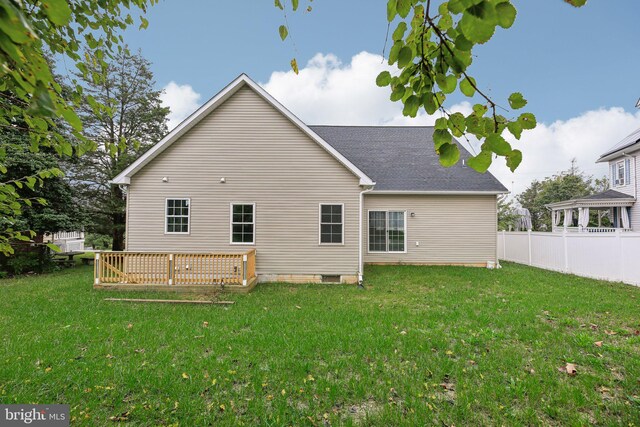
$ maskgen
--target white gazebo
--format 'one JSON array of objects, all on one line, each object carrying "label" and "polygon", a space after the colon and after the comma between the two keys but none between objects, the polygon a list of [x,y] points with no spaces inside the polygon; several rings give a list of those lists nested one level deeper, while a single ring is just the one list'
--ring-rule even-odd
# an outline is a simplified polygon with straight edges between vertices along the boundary
[{"label": "white gazebo", "polygon": [[[551,211],[552,221],[552,228],[554,232],[600,232],[631,231],[629,208],[633,206],[636,200],[633,196],[609,189],[601,193],[574,199],[552,203],[545,206]],[[589,227],[590,210],[598,210],[598,224],[594,227]],[[613,227],[601,227],[601,218],[608,213]]]}]

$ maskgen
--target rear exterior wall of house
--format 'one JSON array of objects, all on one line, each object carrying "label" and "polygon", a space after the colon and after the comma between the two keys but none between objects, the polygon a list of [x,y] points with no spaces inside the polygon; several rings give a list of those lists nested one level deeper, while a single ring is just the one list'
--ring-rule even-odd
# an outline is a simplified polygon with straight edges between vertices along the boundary
[{"label": "rear exterior wall of house", "polygon": [[[354,281],[358,271],[358,241],[359,179],[267,102],[245,86],[132,177],[128,197],[127,251],[235,252],[252,248],[257,249],[256,272],[263,279],[286,279],[290,281],[318,281],[321,275],[341,275],[343,281]],[[319,244],[319,212],[321,203],[344,205],[344,227],[343,244]],[[231,203],[255,204],[255,245],[231,244]],[[165,199],[189,199],[189,234],[166,234],[165,229]]]},{"label": "rear exterior wall of house", "polygon": [[[364,259],[365,263],[442,264],[486,266],[488,261],[496,262],[497,240],[497,200],[495,195],[402,195],[376,194],[372,192],[365,195],[363,214],[363,229]],[[406,239],[403,252],[375,251],[371,244],[369,217],[372,212],[406,212],[405,221]]]}]

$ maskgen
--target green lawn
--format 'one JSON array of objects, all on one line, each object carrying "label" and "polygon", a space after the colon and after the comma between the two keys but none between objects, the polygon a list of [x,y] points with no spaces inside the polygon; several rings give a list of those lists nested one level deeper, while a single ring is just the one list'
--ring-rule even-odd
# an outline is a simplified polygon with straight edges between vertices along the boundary
[{"label": "green lawn", "polygon": [[[0,403],[70,403],[74,424],[113,425],[116,420],[135,425],[351,425],[587,425],[640,425],[640,288],[568,276],[507,263],[502,270],[443,267],[379,266],[366,268],[366,290],[346,285],[307,285],[263,284],[247,295],[224,295],[237,303],[231,307],[118,303],[103,301],[105,297],[143,295],[118,292],[94,291],[91,286],[92,267],[80,267],[49,275],[0,281]],[[557,370],[568,363],[577,365],[575,377]]]}]

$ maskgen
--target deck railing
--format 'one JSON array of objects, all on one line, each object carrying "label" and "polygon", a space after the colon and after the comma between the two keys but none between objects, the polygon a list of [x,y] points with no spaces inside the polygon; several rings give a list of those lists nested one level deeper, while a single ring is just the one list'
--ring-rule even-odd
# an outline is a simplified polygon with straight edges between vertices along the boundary
[{"label": "deck railing", "polygon": [[166,253],[134,252],[96,252],[94,263],[94,284],[155,284],[175,286],[186,285],[218,285],[247,286],[250,281],[256,277],[255,270],[255,263],[256,251],[253,249],[243,253]]}]

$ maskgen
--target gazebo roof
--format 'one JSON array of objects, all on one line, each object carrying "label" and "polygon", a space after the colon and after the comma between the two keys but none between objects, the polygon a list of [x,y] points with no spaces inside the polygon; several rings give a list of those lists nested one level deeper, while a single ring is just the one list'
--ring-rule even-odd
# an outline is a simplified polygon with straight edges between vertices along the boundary
[{"label": "gazebo roof", "polygon": [[548,204],[545,206],[553,210],[588,207],[592,208],[627,207],[632,206],[636,201],[635,197],[612,189],[609,189],[603,192],[591,195],[559,202]]}]

